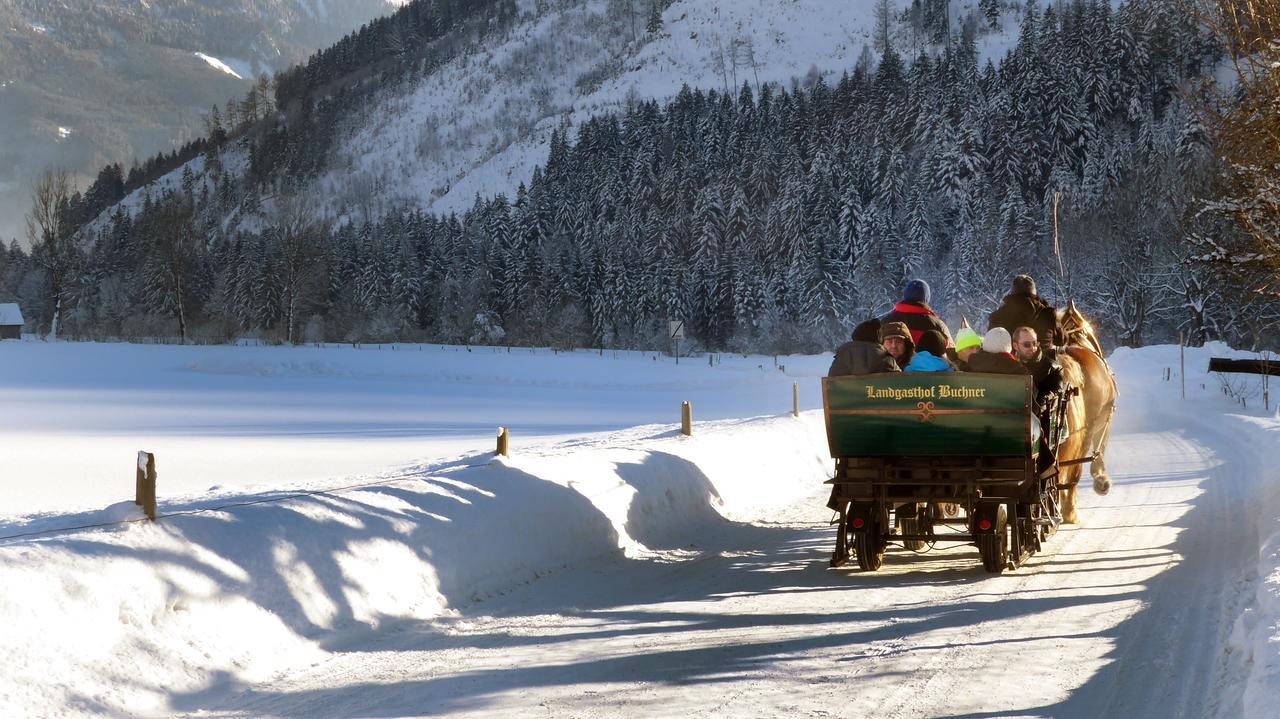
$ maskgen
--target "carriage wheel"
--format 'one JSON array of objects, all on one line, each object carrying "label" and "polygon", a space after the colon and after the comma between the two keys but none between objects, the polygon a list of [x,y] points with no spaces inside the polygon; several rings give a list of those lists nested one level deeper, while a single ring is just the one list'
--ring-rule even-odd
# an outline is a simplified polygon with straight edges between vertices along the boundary
[{"label": "carriage wheel", "polygon": [[887,543],[882,535],[882,529],[879,522],[875,522],[862,531],[854,533],[854,549],[860,569],[867,571],[876,571],[882,566]]},{"label": "carriage wheel", "polygon": [[1002,573],[1007,566],[1009,554],[1009,546],[1007,512],[1005,505],[999,504],[992,518],[994,526],[989,534],[977,534],[977,545],[986,572],[998,574]]},{"label": "carriage wheel", "polygon": [[[919,517],[919,505],[915,503],[907,503],[895,509],[896,522],[900,534],[906,535],[911,534],[923,534],[924,524]],[[904,547],[913,551],[920,551],[926,548],[926,542],[922,540],[903,540]]]}]

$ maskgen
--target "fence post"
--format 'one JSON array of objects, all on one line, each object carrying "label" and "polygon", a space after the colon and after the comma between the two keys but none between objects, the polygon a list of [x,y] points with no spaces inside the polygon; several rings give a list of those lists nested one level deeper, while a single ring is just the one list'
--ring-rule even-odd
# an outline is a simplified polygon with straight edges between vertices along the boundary
[{"label": "fence post", "polygon": [[793,416],[798,417],[799,415],[799,404],[798,381],[793,383]]},{"label": "fence post", "polygon": [[1180,331],[1179,335],[1180,355],[1180,370],[1181,392],[1181,399],[1185,400],[1185,350],[1184,333]]},{"label": "fence post", "polygon": [[154,454],[139,450],[137,457],[135,497],[135,504],[140,505],[148,518],[153,521],[156,519],[156,479],[155,458]]},{"label": "fence post", "polygon": [[496,454],[505,457],[509,457],[509,436],[508,429],[504,427],[500,427],[497,436]]},{"label": "fence post", "polygon": [[682,426],[681,431],[684,436],[691,436],[692,430],[692,409],[690,401],[682,401]]}]

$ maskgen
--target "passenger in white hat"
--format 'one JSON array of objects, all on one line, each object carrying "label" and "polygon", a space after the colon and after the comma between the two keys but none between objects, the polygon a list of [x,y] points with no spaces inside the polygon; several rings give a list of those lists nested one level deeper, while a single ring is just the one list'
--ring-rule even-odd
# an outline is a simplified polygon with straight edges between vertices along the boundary
[{"label": "passenger in white hat", "polygon": [[1001,327],[995,327],[988,332],[983,339],[982,349],[970,356],[968,364],[969,371],[1008,374],[1028,374],[1027,368],[1012,354],[1012,340],[1009,332]]}]

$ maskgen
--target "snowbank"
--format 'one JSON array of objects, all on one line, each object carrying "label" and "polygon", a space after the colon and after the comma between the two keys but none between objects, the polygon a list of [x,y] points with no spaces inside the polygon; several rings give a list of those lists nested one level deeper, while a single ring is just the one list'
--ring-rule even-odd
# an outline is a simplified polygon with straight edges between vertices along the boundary
[{"label": "snowbank", "polygon": [[1260,378],[1252,375],[1211,375],[1207,370],[1209,357],[1258,358],[1257,354],[1233,350],[1222,343],[1211,343],[1205,347],[1186,349],[1186,402],[1180,401],[1180,360],[1177,347],[1152,347],[1139,350],[1117,349],[1110,358],[1113,369],[1130,377],[1148,377],[1152,383],[1162,381],[1165,368],[1170,369],[1169,408],[1186,417],[1226,423],[1229,431],[1239,434],[1257,453],[1254,464],[1263,474],[1255,478],[1256,496],[1252,504],[1241,507],[1241,519],[1256,526],[1259,544],[1257,582],[1251,604],[1237,620],[1232,642],[1248,676],[1244,691],[1244,716],[1250,719],[1271,719],[1280,705],[1280,415],[1276,412],[1280,401],[1280,382],[1273,378],[1269,409],[1264,409]]},{"label": "snowbank", "polygon": [[[520,451],[507,460],[478,454],[449,463],[416,467],[398,479],[340,492],[288,497],[270,493],[240,498],[241,506],[211,510],[209,501],[161,505],[162,519],[0,543],[0,611],[7,628],[0,636],[0,714],[4,715],[169,714],[171,696],[190,696],[231,683],[266,681],[286,670],[323,659],[327,647],[355,633],[385,630],[401,622],[424,622],[564,566],[601,556],[647,556],[684,547],[689,537],[725,521],[791,503],[825,480],[828,462],[819,411],[801,416],[698,424],[694,438],[681,437],[672,425],[641,427],[584,441]],[[115,518],[137,519],[131,504],[111,508]]]}]

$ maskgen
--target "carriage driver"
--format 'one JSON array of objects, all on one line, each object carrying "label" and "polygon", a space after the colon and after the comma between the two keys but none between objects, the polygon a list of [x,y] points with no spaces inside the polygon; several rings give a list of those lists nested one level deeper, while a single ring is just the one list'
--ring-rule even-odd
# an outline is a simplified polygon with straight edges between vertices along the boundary
[{"label": "carriage driver", "polygon": [[1060,329],[1055,309],[1046,301],[1037,294],[1035,282],[1029,275],[1018,275],[1012,281],[1012,292],[1004,297],[1001,306],[991,313],[989,320],[989,328],[1002,327],[1012,335],[1020,327],[1031,327],[1044,348],[1065,344],[1065,338]]}]

